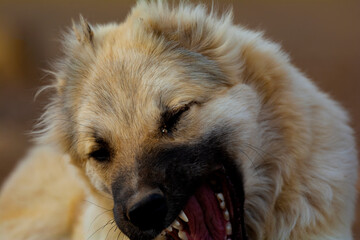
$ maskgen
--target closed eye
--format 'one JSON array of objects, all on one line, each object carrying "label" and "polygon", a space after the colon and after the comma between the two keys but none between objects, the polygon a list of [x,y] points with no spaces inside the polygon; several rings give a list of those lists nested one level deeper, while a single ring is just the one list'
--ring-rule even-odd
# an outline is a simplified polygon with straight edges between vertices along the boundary
[{"label": "closed eye", "polygon": [[185,105],[178,108],[165,111],[162,115],[162,121],[161,125],[160,130],[163,134],[167,134],[175,131],[176,130],[176,126],[179,121],[184,113],[187,112],[190,108],[195,102],[191,102],[191,103]]},{"label": "closed eye", "polygon": [[111,150],[108,144],[104,140],[100,139],[96,139],[96,143],[97,143],[93,151],[88,154],[88,157],[93,159],[99,162],[105,162],[110,161],[111,155]]},{"label": "closed eye", "polygon": [[97,161],[102,162],[111,160],[110,159],[110,152],[106,149],[102,147],[90,153],[89,156],[90,157],[96,160]]}]

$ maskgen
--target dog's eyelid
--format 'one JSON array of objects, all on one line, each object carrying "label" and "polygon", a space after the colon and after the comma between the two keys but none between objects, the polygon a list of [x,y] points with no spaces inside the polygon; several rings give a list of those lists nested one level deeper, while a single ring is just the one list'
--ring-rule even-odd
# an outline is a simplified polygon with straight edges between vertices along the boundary
[{"label": "dog's eyelid", "polygon": [[95,137],[95,142],[97,145],[108,146],[107,140],[106,142],[105,139],[100,137],[99,137]]},{"label": "dog's eyelid", "polygon": [[198,104],[198,102],[194,101],[192,101],[187,103],[181,104],[179,104],[175,106],[171,107],[167,107],[168,110],[167,110],[169,113],[176,114],[176,113],[184,110],[188,110],[192,105]]},{"label": "dog's eyelid", "polygon": [[103,139],[101,138],[97,138],[96,137],[95,142],[96,143],[92,150],[88,155],[88,158],[92,158],[100,162],[105,162],[110,160],[111,154],[111,150],[108,143]]},{"label": "dog's eyelid", "polygon": [[166,134],[174,130],[176,125],[180,119],[183,114],[189,110],[191,106],[197,103],[198,102],[193,101],[192,102],[175,107],[171,108],[167,108],[168,110],[163,113],[162,116],[162,123],[160,129],[163,134]]},{"label": "dog's eyelid", "polygon": [[110,156],[111,154],[109,150],[103,147],[101,147],[96,150],[95,150],[88,154],[88,157],[91,158],[95,159],[97,161],[102,162],[106,162],[110,160]]}]

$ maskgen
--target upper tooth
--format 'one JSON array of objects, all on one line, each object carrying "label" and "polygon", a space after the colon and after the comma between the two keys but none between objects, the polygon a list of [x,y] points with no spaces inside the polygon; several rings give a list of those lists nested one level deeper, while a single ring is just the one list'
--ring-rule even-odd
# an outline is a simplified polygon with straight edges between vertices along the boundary
[{"label": "upper tooth", "polygon": [[230,222],[227,222],[226,225],[226,233],[227,235],[231,235],[232,233],[232,227]]},{"label": "upper tooth", "polygon": [[224,210],[226,209],[226,207],[225,202],[221,202],[220,204],[220,208]]},{"label": "upper tooth", "polygon": [[184,222],[188,222],[189,221],[186,215],[182,210],[179,215],[180,219],[182,219]]},{"label": "upper tooth", "polygon": [[186,233],[182,231],[179,231],[178,234],[179,238],[183,240],[188,240]]},{"label": "upper tooth", "polygon": [[224,201],[224,197],[222,193],[217,193],[216,195],[219,201],[222,202]]},{"label": "upper tooth", "polygon": [[170,224],[170,226],[165,229],[169,232],[172,232],[172,226]]},{"label": "upper tooth", "polygon": [[181,226],[180,222],[176,220],[172,223],[172,225],[171,226],[179,230],[183,229],[181,227]]},{"label": "upper tooth", "polygon": [[223,212],[225,220],[229,221],[229,214],[228,210],[226,210]]}]

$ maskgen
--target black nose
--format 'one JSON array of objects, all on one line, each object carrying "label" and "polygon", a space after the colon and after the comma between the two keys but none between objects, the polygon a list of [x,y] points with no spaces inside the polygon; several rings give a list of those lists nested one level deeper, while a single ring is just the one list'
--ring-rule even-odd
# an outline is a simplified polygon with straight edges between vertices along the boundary
[{"label": "black nose", "polygon": [[127,215],[131,223],[138,227],[142,230],[147,230],[157,228],[162,228],[167,211],[167,205],[165,199],[163,195],[158,193],[150,193],[132,204],[128,209],[128,213]]}]

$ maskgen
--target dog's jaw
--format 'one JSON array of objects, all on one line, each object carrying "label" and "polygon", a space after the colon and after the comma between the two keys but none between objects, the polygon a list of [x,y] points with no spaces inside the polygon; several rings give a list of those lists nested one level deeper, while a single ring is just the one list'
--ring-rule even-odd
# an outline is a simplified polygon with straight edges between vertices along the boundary
[{"label": "dog's jaw", "polygon": [[161,235],[165,236],[169,239],[181,240],[208,239],[237,239],[242,240],[247,239],[245,230],[243,210],[244,204],[244,196],[241,181],[238,176],[228,173],[224,167],[214,172],[196,191],[190,198],[179,215],[169,227],[162,231]]},{"label": "dog's jaw", "polygon": [[152,239],[157,235],[161,233],[165,235],[170,239],[190,239],[195,240],[202,236],[207,236],[212,239],[246,239],[244,219],[244,193],[240,168],[236,166],[236,162],[227,151],[224,144],[228,138],[226,132],[208,134],[195,143],[180,145],[169,145],[163,146],[146,153],[138,163],[138,168],[143,170],[145,165],[151,164],[151,171],[137,173],[140,177],[138,185],[140,190],[151,186],[160,189],[164,196],[168,210],[164,219],[158,219],[158,223],[151,225],[154,227],[144,228],[136,225],[125,215],[128,208],[128,199],[132,199],[139,190],[128,189],[122,182],[126,182],[121,176],[113,185],[114,203],[114,215],[119,228],[132,239]]}]

